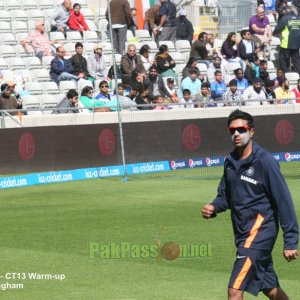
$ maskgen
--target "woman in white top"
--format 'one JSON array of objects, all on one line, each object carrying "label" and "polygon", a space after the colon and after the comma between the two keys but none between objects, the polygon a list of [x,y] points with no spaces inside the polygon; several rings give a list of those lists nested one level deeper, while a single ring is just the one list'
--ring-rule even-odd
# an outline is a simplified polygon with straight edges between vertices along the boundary
[{"label": "woman in white top", "polygon": [[140,49],[139,53],[141,57],[141,59],[143,63],[145,69],[148,73],[149,68],[154,64],[156,64],[156,63],[153,56],[150,54],[151,50],[149,46],[146,44],[140,48]]}]

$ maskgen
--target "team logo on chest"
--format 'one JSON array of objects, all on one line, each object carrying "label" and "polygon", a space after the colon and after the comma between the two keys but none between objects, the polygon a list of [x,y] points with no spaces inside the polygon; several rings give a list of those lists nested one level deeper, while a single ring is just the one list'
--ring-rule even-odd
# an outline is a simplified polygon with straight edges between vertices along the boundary
[{"label": "team logo on chest", "polygon": [[253,176],[254,172],[254,168],[252,166],[247,170],[246,171],[247,176]]}]

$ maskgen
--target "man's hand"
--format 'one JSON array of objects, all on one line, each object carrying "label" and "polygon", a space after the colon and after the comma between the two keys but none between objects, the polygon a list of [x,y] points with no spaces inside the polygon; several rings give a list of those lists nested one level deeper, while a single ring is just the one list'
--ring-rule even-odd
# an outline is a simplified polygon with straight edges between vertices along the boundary
[{"label": "man's hand", "polygon": [[296,259],[298,256],[298,250],[284,250],[284,253],[283,254],[286,260],[289,262]]},{"label": "man's hand", "polygon": [[214,206],[210,204],[205,204],[207,205],[204,205],[201,211],[202,213],[203,218],[207,219],[211,218],[215,211],[215,207]]}]

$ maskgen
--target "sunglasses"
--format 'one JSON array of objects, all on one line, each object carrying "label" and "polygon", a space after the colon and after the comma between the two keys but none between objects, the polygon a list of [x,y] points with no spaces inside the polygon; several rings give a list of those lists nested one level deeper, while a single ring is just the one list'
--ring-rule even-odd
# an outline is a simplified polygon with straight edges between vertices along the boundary
[{"label": "sunglasses", "polygon": [[247,125],[243,126],[235,127],[228,127],[228,130],[232,136],[236,131],[238,131],[239,134],[245,133],[251,129],[251,127]]},{"label": "sunglasses", "polygon": [[103,85],[99,87],[103,88],[108,88],[110,86],[106,85]]}]

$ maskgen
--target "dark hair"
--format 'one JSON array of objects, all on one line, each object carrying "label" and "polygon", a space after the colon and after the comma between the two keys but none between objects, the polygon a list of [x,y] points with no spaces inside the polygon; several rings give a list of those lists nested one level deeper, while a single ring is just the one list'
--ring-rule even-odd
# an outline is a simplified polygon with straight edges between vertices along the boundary
[{"label": "dark hair", "polygon": [[146,84],[142,84],[140,91],[140,93],[144,92],[149,89],[148,85]]},{"label": "dark hair", "polygon": [[69,100],[70,99],[74,97],[77,97],[78,96],[78,92],[74,89],[70,89],[67,93],[66,96]]},{"label": "dark hair", "polygon": [[208,34],[205,32],[201,32],[198,36],[198,40],[204,39],[203,38],[204,36]]},{"label": "dark hair", "polygon": [[207,82],[203,82],[201,86],[201,90],[203,88],[208,88],[209,89],[210,88],[210,84]]},{"label": "dark hair", "polygon": [[236,79],[232,79],[231,81],[230,79],[229,86],[237,86],[237,80]]},{"label": "dark hair", "polygon": [[199,72],[198,68],[193,68],[195,67],[189,69],[189,74],[194,74],[192,73],[196,74],[199,74]]},{"label": "dark hair", "polygon": [[214,76],[216,76],[217,74],[221,74],[223,73],[219,70],[217,70],[214,72]]},{"label": "dark hair", "polygon": [[242,68],[238,68],[234,70],[234,74],[237,76],[239,71],[242,71],[243,73],[243,69]]},{"label": "dark hair", "polygon": [[242,111],[238,109],[236,109],[230,114],[227,120],[227,126],[229,127],[231,122],[237,119],[242,119],[247,121],[249,127],[254,128],[254,120],[252,116],[246,112]]},{"label": "dark hair", "polygon": [[124,89],[124,85],[122,83],[118,83],[117,86],[118,88],[121,87]]},{"label": "dark hair", "polygon": [[77,8],[77,7],[81,8],[81,5],[78,3],[74,3],[73,5],[73,9]]},{"label": "dark hair", "polygon": [[193,57],[190,57],[186,65],[186,67],[189,67],[195,62],[199,60],[197,58],[192,56]]},{"label": "dark hair", "polygon": [[191,91],[188,89],[183,89],[182,94],[185,95],[183,94],[187,94],[191,95]]},{"label": "dark hair", "polygon": [[231,40],[232,36],[236,35],[236,33],[234,32],[229,32],[225,41],[227,41],[228,44],[232,46],[234,45],[234,42]]},{"label": "dark hair", "polygon": [[2,93],[9,89],[9,88],[8,84],[4,83],[1,85],[1,91]]},{"label": "dark hair", "polygon": [[82,89],[81,94],[81,96],[87,96],[89,92],[93,90],[94,89],[90,86],[86,86]]},{"label": "dark hair", "polygon": [[164,44],[162,44],[159,48],[159,54],[165,53],[168,49],[168,46]]},{"label": "dark hair", "polygon": [[245,34],[249,32],[250,33],[249,29],[244,29],[246,30],[242,30],[241,33],[240,33],[242,38],[244,38],[245,35],[247,35]]},{"label": "dark hair", "polygon": [[267,62],[266,60],[265,60],[260,60],[260,64],[261,66],[268,63]]},{"label": "dark hair", "polygon": [[83,44],[80,42],[76,42],[75,47],[75,49],[80,47],[83,48]]},{"label": "dark hair", "polygon": [[156,70],[157,72],[157,67],[154,65],[153,65],[149,68],[149,72],[152,70]]},{"label": "dark hair", "polygon": [[106,80],[102,80],[101,82],[100,80],[99,87],[100,88],[103,84],[107,84],[108,86],[108,82]]},{"label": "dark hair", "polygon": [[279,67],[276,69],[276,72],[281,71],[285,74],[285,70],[283,68]]},{"label": "dark hair", "polygon": [[145,53],[149,52],[149,48],[150,49],[149,45],[146,44],[144,45],[140,48],[139,54],[142,55]]}]

